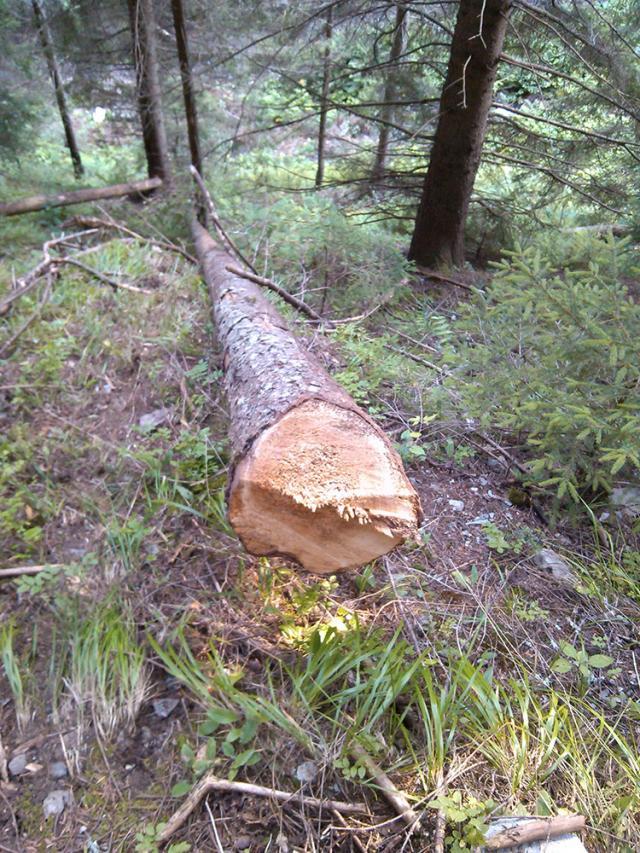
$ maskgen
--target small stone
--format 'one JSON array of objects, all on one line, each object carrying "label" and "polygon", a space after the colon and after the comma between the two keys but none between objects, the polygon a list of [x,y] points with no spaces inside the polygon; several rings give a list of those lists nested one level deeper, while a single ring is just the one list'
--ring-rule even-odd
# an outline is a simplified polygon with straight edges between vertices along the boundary
[{"label": "small stone", "polygon": [[314,781],[318,774],[318,767],[316,763],[312,761],[306,761],[297,766],[295,772],[295,776],[301,783],[310,783]]},{"label": "small stone", "polygon": [[547,548],[543,548],[533,556],[533,560],[536,567],[551,574],[553,578],[561,582],[575,587],[578,581],[574,573],[569,565],[558,553],[551,549]]},{"label": "small stone", "polygon": [[58,789],[49,793],[43,801],[43,811],[45,819],[58,816],[64,811],[65,807],[71,804],[72,800],[72,796],[70,790]]},{"label": "small stone", "polygon": [[448,502],[451,507],[454,511],[459,512],[463,511],[465,506],[464,501],[460,500],[450,499]]},{"label": "small stone", "polygon": [[28,761],[27,754],[20,754],[11,759],[8,764],[8,771],[13,776],[19,776],[25,772]]},{"label": "small stone", "polygon": [[65,778],[68,774],[68,770],[65,762],[61,761],[57,761],[51,763],[49,767],[49,776],[53,779],[60,779]]},{"label": "small stone", "polygon": [[141,416],[139,420],[139,426],[142,431],[146,432],[150,432],[156,429],[163,424],[169,421],[171,414],[171,410],[167,408],[160,408]]},{"label": "small stone", "polygon": [[246,836],[241,836],[235,840],[235,849],[240,850],[245,850],[251,847],[251,839]]},{"label": "small stone", "polygon": [[175,709],[179,703],[179,699],[169,698],[163,698],[159,699],[153,700],[152,705],[155,715],[161,719],[167,718]]},{"label": "small stone", "polygon": [[634,518],[640,515],[640,488],[634,487],[619,487],[613,489],[610,498],[611,505],[620,512],[620,514],[625,515],[630,518]]}]

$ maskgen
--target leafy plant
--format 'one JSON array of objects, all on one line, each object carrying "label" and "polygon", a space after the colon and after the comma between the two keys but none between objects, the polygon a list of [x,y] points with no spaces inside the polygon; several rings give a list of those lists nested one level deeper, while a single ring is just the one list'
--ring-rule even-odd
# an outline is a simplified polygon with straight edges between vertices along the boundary
[{"label": "leafy plant", "polygon": [[[139,832],[135,836],[136,845],[134,849],[136,853],[159,853],[162,845],[160,841],[161,835],[167,824],[166,822],[160,822],[156,824],[148,824]],[[177,843],[171,843],[168,847],[164,848],[165,853],[187,853],[192,849],[190,843],[186,842],[179,842]]]},{"label": "leafy plant", "polygon": [[444,383],[461,400],[465,415],[476,419],[481,428],[506,430],[524,439],[529,453],[529,481],[555,492],[558,502],[567,498],[579,506],[581,499],[611,490],[617,477],[633,476],[640,466],[640,365],[634,356],[635,343],[640,336],[640,308],[621,281],[629,266],[629,242],[610,237],[605,240],[593,238],[590,258],[571,267],[560,267],[553,256],[532,245],[507,252],[486,292],[461,308],[461,316],[456,326],[461,342],[450,356],[456,367]]},{"label": "leafy plant", "polygon": [[615,662],[610,656],[600,653],[591,655],[582,647],[578,649],[570,643],[564,641],[560,643],[560,654],[552,663],[551,669],[558,674],[565,674],[573,671],[577,673],[582,690],[585,691],[596,670],[608,669]]},{"label": "leafy plant", "polygon": [[443,811],[451,831],[446,837],[447,849],[454,853],[467,853],[470,847],[482,846],[485,841],[485,836],[488,826],[485,820],[486,816],[495,810],[497,804],[491,800],[482,801],[473,796],[465,795],[458,789],[449,794],[440,796],[427,803],[429,808]]}]

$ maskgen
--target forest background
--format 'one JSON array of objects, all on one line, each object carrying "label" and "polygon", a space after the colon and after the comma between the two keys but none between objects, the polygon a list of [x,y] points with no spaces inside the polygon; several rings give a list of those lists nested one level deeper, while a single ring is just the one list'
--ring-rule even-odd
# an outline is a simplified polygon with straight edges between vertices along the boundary
[{"label": "forest background", "polygon": [[[158,177],[162,185],[142,194],[68,209],[46,201],[31,213],[0,218],[0,549],[0,841],[6,850],[26,849],[46,838],[58,850],[154,850],[163,842],[167,819],[204,774],[370,805],[370,818],[318,813],[232,792],[213,796],[170,836],[171,849],[466,849],[482,843],[489,819],[501,814],[585,814],[590,850],[636,850],[640,804],[638,648],[640,469],[638,263],[640,128],[640,7],[635,0],[499,0],[448,2],[221,3],[141,0],[102,3],[0,0],[0,210],[18,199]],[[202,173],[224,231],[258,274],[294,294],[324,320],[319,325],[272,296],[302,339],[395,442],[426,512],[419,540],[355,573],[318,580],[282,560],[250,557],[239,546],[223,512],[228,449],[220,360],[205,291],[191,260],[190,217],[206,208],[189,175],[190,163]],[[419,830],[390,819],[364,751],[382,767],[422,816]],[[17,299],[32,269],[59,259]]]}]

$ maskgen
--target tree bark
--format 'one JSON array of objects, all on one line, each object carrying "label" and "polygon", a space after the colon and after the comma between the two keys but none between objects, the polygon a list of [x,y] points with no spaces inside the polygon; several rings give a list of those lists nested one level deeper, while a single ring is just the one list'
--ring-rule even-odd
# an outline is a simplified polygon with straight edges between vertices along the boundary
[{"label": "tree bark", "polygon": [[0,203],[0,216],[9,216],[27,213],[49,208],[71,205],[127,195],[145,194],[161,186],[162,182],[160,178],[153,178],[140,181],[114,185],[98,188],[89,188],[50,196],[44,195],[33,196],[6,203]]},{"label": "tree bark", "polygon": [[415,532],[421,514],[418,496],[406,477],[399,458],[386,435],[299,343],[257,284],[227,271],[232,259],[216,245],[206,230],[194,221],[193,230],[198,258],[211,296],[214,318],[222,350],[230,418],[230,441],[233,455],[228,488],[229,520],[248,551],[255,554],[288,556],[312,572],[327,573],[358,567],[387,552]]},{"label": "tree bark", "polygon": [[389,58],[389,68],[386,79],[383,96],[383,104],[380,114],[380,129],[374,164],[372,171],[372,180],[377,182],[384,174],[388,145],[390,124],[394,115],[394,102],[396,98],[398,70],[398,61],[403,52],[406,32],[406,21],[408,10],[404,5],[397,3],[396,8],[395,26]]},{"label": "tree bark", "polygon": [[[182,0],[171,0],[173,19],[181,77],[191,163],[197,170],[199,174],[203,175],[202,161],[200,146],[196,100],[190,61],[187,31]],[[206,224],[206,208],[202,199],[198,196],[196,203],[197,216],[202,225]]]},{"label": "tree bark", "polygon": [[73,167],[74,174],[77,180],[84,174],[84,170],[71,117],[67,106],[65,94],[48,26],[38,0],[32,0],[32,5],[36,26],[44,55],[46,60],[49,74],[53,84],[58,108],[65,135],[66,145],[69,151]]},{"label": "tree bark", "polygon": [[315,182],[315,187],[321,187],[324,179],[327,116],[329,109],[329,96],[331,77],[331,46],[333,11],[333,5],[327,9],[324,31],[325,43],[323,70],[323,78],[321,96],[319,124],[317,158],[317,168]]},{"label": "tree bark", "polygon": [[[576,838],[574,834],[584,831],[586,823],[584,815],[563,815],[554,817],[540,818],[525,817],[521,818],[505,818],[497,820],[497,825],[508,823],[509,827],[494,833],[495,826],[489,831],[485,845],[486,850],[498,850],[507,848],[511,850],[517,848],[525,853],[540,849],[544,845],[534,844],[538,842],[561,838],[566,841],[574,840],[574,843],[568,843],[566,848],[573,851],[585,848],[575,843]],[[562,851],[562,844],[557,844],[558,850]]]},{"label": "tree bark", "polygon": [[137,88],[138,106],[141,122],[143,142],[147,163],[149,178],[158,177],[168,184],[171,178],[170,163],[162,108],[156,42],[156,24],[153,4],[153,0],[128,0],[128,5]]},{"label": "tree bark", "polygon": [[495,77],[504,39],[511,0],[461,0],[452,42],[448,69],[440,103],[440,114],[408,257],[424,266],[458,266],[464,263],[464,227],[471,195],[482,151]]}]

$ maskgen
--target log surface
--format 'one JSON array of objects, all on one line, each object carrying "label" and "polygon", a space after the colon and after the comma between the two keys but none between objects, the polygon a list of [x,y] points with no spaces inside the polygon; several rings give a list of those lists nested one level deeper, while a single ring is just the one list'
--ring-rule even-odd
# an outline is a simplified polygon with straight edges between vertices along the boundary
[{"label": "log surface", "polygon": [[116,197],[146,193],[158,188],[162,185],[162,181],[159,177],[96,188],[89,188],[61,193],[53,195],[38,195],[16,200],[12,202],[0,203],[0,216],[10,216],[33,212],[47,208],[59,207]]},{"label": "log surface", "polygon": [[196,221],[193,225],[197,254],[209,289],[223,360],[230,419],[230,441],[233,455],[228,498],[230,520],[248,551],[258,554],[280,554],[293,558],[312,571],[327,572],[359,566],[384,553],[415,532],[420,515],[419,498],[406,477],[400,459],[383,431],[326,372],[292,333],[256,283],[229,272],[230,258]]}]

